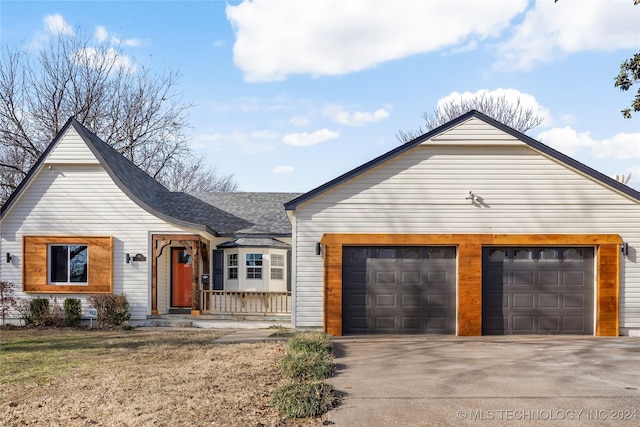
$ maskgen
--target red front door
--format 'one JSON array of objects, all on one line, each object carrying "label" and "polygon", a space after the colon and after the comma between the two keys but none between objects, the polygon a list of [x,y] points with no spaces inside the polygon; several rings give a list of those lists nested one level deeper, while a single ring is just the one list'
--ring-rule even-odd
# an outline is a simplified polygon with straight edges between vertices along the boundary
[{"label": "red front door", "polygon": [[171,307],[192,307],[192,258],[184,248],[171,248],[172,260]]}]

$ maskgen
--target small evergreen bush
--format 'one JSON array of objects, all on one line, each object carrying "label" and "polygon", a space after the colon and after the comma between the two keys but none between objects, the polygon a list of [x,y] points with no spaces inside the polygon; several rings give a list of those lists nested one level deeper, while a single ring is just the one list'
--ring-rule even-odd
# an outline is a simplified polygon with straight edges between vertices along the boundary
[{"label": "small evergreen bush", "polygon": [[312,382],[308,383],[294,383],[284,385],[275,390],[271,400],[272,405],[283,414],[289,418],[302,418],[315,417],[323,414],[327,412],[337,404],[338,398],[332,386],[323,382]]},{"label": "small evergreen bush", "polygon": [[79,326],[80,324],[82,312],[81,301],[75,298],[67,298],[64,302],[64,323],[68,326]]},{"label": "small evergreen bush", "polygon": [[99,294],[95,295],[91,295],[88,299],[92,307],[98,311],[97,318],[98,327],[103,328],[115,328],[123,326],[124,323],[130,319],[129,305],[125,295],[105,294]]},{"label": "small evergreen bush", "polygon": [[329,335],[322,332],[313,331],[309,332],[302,332],[294,335],[288,339],[287,344],[288,353],[305,352],[320,352],[332,355],[333,353],[333,343],[332,343]]},{"label": "small evergreen bush", "polygon": [[302,352],[288,353],[283,359],[281,363],[281,372],[283,376],[297,381],[316,380],[320,380],[328,378],[332,374],[334,367],[331,355],[325,352],[321,352],[317,351],[313,352]]}]

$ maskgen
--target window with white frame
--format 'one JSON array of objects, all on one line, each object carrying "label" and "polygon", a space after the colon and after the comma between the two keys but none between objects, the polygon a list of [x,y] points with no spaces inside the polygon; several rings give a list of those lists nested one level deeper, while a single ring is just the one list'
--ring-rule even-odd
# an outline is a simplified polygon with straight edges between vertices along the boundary
[{"label": "window with white frame", "polygon": [[262,267],[263,263],[262,254],[250,253],[246,253],[246,261],[247,279],[262,279]]},{"label": "window with white frame", "polygon": [[284,280],[284,255],[280,254],[272,254],[271,259],[270,278],[273,280]]},{"label": "window with white frame", "polygon": [[83,284],[87,284],[88,258],[88,246],[79,244],[75,245],[71,244],[50,244],[48,247],[48,279],[50,284],[71,284],[76,285]]},{"label": "window with white frame", "polygon": [[227,257],[227,278],[231,280],[235,280],[238,279],[238,254],[228,254]]}]

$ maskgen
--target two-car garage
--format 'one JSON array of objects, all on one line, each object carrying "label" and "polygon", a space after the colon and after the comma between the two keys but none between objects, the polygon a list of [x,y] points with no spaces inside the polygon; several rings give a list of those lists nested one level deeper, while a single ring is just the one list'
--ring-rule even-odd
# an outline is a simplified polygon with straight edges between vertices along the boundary
[{"label": "two-car garage", "polygon": [[[384,333],[401,334],[455,334],[459,310],[467,310],[470,294],[458,291],[458,276],[469,274],[469,261],[458,259],[456,246],[343,246],[342,254],[342,334]],[[595,293],[594,258],[594,247],[563,246],[519,247],[482,246],[481,275],[481,333],[488,335],[517,334],[594,334]]]}]

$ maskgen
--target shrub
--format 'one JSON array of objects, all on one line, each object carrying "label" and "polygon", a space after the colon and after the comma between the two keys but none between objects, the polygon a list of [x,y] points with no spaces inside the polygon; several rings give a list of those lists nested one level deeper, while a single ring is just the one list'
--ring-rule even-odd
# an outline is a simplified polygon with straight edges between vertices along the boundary
[{"label": "shrub", "polygon": [[130,319],[129,305],[125,295],[105,294],[98,294],[96,295],[91,295],[88,299],[92,307],[97,310],[97,323],[100,328],[116,328],[121,326]]},{"label": "shrub", "polygon": [[23,315],[26,324],[38,327],[43,326],[62,326],[63,322],[63,312],[56,299],[53,300],[53,304],[50,304],[50,300],[46,298],[36,298],[29,301],[29,309],[26,313],[26,317]]},{"label": "shrub", "polygon": [[320,380],[328,378],[333,371],[334,367],[331,355],[325,352],[316,351],[312,352],[300,352],[288,353],[283,359],[281,363],[281,372],[283,376],[299,381],[312,380]]},{"label": "shrub", "polygon": [[14,296],[13,282],[0,281],[0,312],[2,320],[2,325],[6,324],[5,323],[5,319],[8,313],[9,313],[10,307],[16,305],[16,300]]},{"label": "shrub", "polygon": [[64,302],[64,321],[67,326],[79,326],[82,314],[81,301],[75,298],[67,298]]},{"label": "shrub", "polygon": [[22,322],[23,326],[29,326],[31,321],[30,301],[27,299],[17,299],[13,305],[14,309],[19,313],[21,322]]},{"label": "shrub", "polygon": [[302,332],[294,335],[288,339],[287,343],[288,353],[303,352],[322,352],[330,355],[333,354],[333,345],[328,334],[321,332],[311,331],[313,332]]},{"label": "shrub", "polygon": [[316,417],[325,413],[331,409],[337,404],[338,398],[332,386],[323,382],[313,382],[309,383],[295,383],[283,385],[275,390],[271,400],[271,404],[282,413],[289,418],[299,418]]},{"label": "shrub", "polygon": [[49,315],[49,300],[45,298],[36,298],[31,300],[30,299],[29,308],[29,316],[27,319],[27,323],[36,327],[40,326],[44,326],[48,321]]}]

